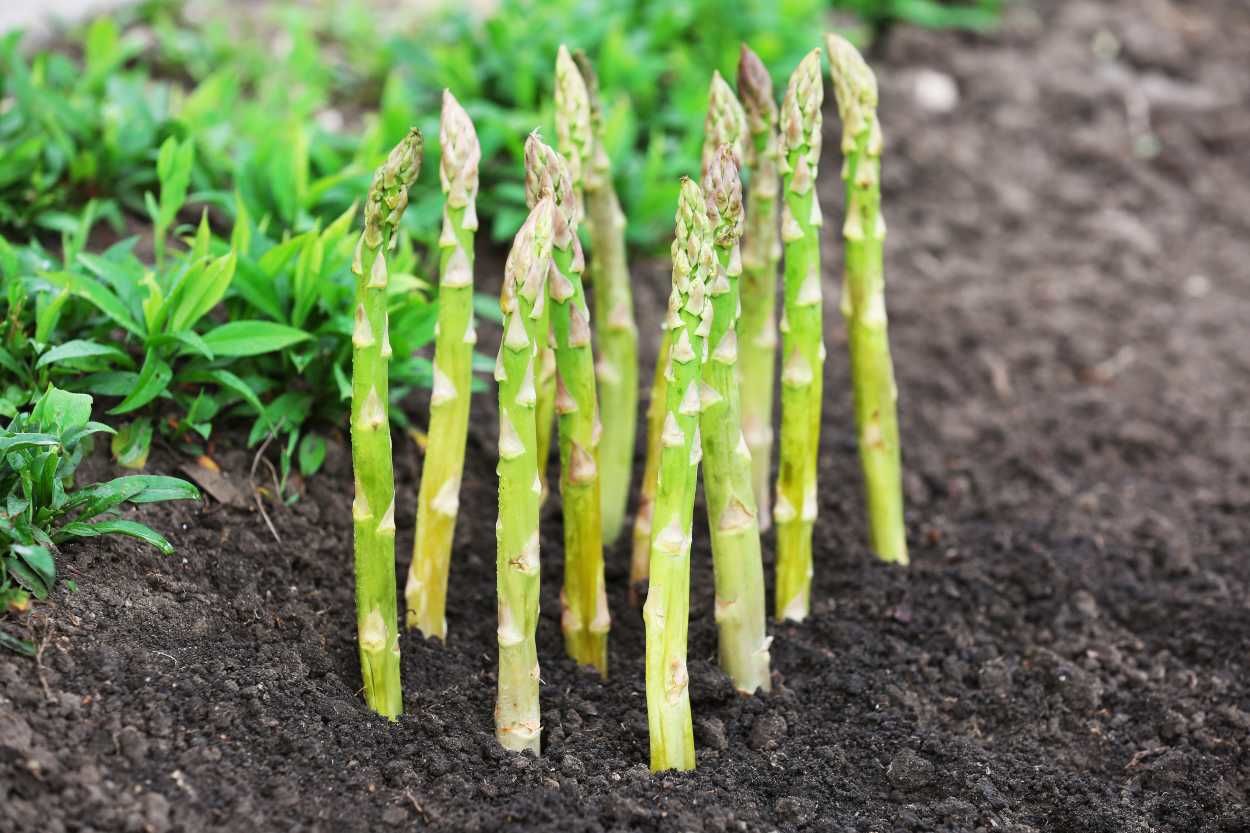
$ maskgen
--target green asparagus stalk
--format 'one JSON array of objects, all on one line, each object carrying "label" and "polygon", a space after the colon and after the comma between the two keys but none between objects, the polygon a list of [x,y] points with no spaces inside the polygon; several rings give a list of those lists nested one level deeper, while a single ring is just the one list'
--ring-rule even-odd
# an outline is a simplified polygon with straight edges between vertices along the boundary
[{"label": "green asparagus stalk", "polygon": [[[647,419],[647,452],[639,503],[634,529],[634,544],[630,570],[631,600],[636,601],[636,590],[647,578],[656,485],[662,450],[661,436],[666,412],[667,384],[663,371],[668,361],[671,342],[666,329],[663,336],[652,386]],[[732,146],[736,159],[741,159],[742,141],[745,130],[745,115],[732,90],[718,72],[714,72],[709,91],[709,104],[705,122],[705,134],[702,152],[704,174],[716,150],[723,144]]]},{"label": "green asparagus stalk", "polygon": [[846,189],[846,219],[843,230],[846,245],[845,270],[841,307],[847,323],[859,448],[865,483],[871,546],[880,559],[906,564],[908,556],[903,519],[900,449],[896,404],[897,392],[888,340],[883,261],[883,243],[886,229],[880,208],[880,175],[882,136],[876,110],[878,96],[875,76],[854,46],[840,36],[829,34],[826,41],[835,93],[842,124],[843,177]]},{"label": "green asparagus stalk", "polygon": [[731,88],[718,71],[714,71],[709,91],[709,103],[705,119],[704,140],[702,148],[702,171],[705,177],[709,167],[722,145],[730,145],[736,163],[741,164],[747,127],[744,109]]},{"label": "green asparagus stalk", "polygon": [[745,165],[749,178],[746,221],[742,242],[742,315],[739,325],[740,384],[743,432],[752,457],[753,479],[760,529],[765,532],[771,525],[770,472],[773,436],[772,425],[777,346],[776,313],[777,268],[781,252],[778,230],[780,179],[778,169],[777,111],[771,78],[758,56],[743,43],[738,70],[738,91],[745,110],[749,140],[744,142]]},{"label": "green asparagus stalk", "polygon": [[391,354],[388,330],[386,252],[397,244],[398,224],[408,202],[408,189],[419,174],[423,145],[421,133],[413,128],[392,151],[374,176],[365,206],[365,228],[356,249],[352,270],[357,277],[353,338],[351,433],[355,491],[353,510],[358,642],[366,702],[376,712],[395,720],[402,711],[395,560],[394,481],[388,410],[388,364]]},{"label": "green asparagus stalk", "polygon": [[651,546],[649,587],[644,612],[646,635],[646,689],[652,771],[694,769],[695,762],[686,659],[693,508],[702,449],[699,426],[701,370],[706,338],[712,324],[712,309],[706,298],[709,278],[715,270],[710,228],[701,188],[690,179],[682,180],[676,219],[676,237],[672,247],[673,283],[666,324],[672,345],[665,372],[667,386]]},{"label": "green asparagus stalk", "polygon": [[700,427],[704,460],[704,482],[713,553],[720,664],[740,691],[750,694],[759,689],[770,690],[769,642],[766,632],[765,585],[750,455],[740,421],[737,323],[740,305],[739,282],[742,269],[739,244],[743,226],[742,195],[737,163],[730,145],[722,145],[709,162],[703,185],[716,256],[716,274],[708,290],[712,324],[706,342],[711,347],[710,360],[703,365],[700,393]]},{"label": "green asparagus stalk", "polygon": [[790,79],[780,112],[784,201],[781,234],[785,249],[783,317],[781,327],[783,341],[782,406],[780,465],[774,514],[778,534],[776,610],[780,619],[801,620],[808,614],[812,565],[812,533],[817,510],[817,465],[821,418],[822,370],[824,360],[820,247],[821,214],[815,187],[820,152],[823,92],[819,48],[806,55]]},{"label": "green asparagus stalk", "polygon": [[602,510],[605,544],[614,544],[624,526],[633,468],[638,402],[638,337],[626,251],[625,220],[612,179],[611,164],[604,146],[604,123],[596,73],[584,53],[578,52],[573,57],[587,88],[594,148],[583,168],[585,202],[591,245],[590,269],[594,287],[592,313],[597,342],[598,360],[596,369],[604,434],[600,449]]},{"label": "green asparagus stalk", "polygon": [[662,336],[657,355],[647,412],[645,461],[633,531],[633,540],[629,576],[629,602],[635,606],[640,602],[639,591],[648,581],[653,512],[662,446],[661,435],[667,408],[667,381],[665,377],[671,346],[667,324],[663,324]]},{"label": "green asparagus stalk", "polygon": [[434,360],[434,379],[428,435],[429,441],[420,482],[414,550],[406,587],[408,628],[419,628],[425,637],[446,638],[445,604],[448,575],[466,443],[469,414],[473,347],[476,342],[472,308],[474,251],[473,240],[478,224],[475,205],[481,152],[472,121],[449,91],[445,90],[440,130],[441,156],[440,179],[446,198],[439,246],[441,251],[438,318]]},{"label": "green asparagus stalk", "polygon": [[515,239],[506,262],[501,307],[505,317],[505,329],[495,372],[498,388],[500,418],[498,478],[499,484],[499,518],[497,526],[497,568],[499,669],[495,735],[502,746],[510,750],[540,752],[539,670],[536,641],[539,606],[539,516],[541,492],[537,454],[535,374],[546,335],[543,326],[547,278],[550,265],[555,207],[550,197],[537,201]]},{"label": "green asparagus stalk", "polygon": [[580,210],[570,170],[560,155],[532,133],[525,145],[527,198],[532,204],[549,195],[556,205],[551,272],[548,283],[550,331],[554,337],[557,368],[555,407],[558,415],[565,558],[562,625],[567,653],[577,662],[593,666],[605,677],[607,672],[607,638],[610,622],[604,578],[598,450],[602,428],[599,420],[589,316],[582,283],[584,258],[577,234]]},{"label": "green asparagus stalk", "polygon": [[536,423],[538,427],[537,442],[537,453],[541,490],[541,502],[545,502],[548,492],[547,476],[546,471],[549,459],[556,414],[556,361],[554,344],[548,335],[540,349],[540,362],[536,381],[537,389]]}]

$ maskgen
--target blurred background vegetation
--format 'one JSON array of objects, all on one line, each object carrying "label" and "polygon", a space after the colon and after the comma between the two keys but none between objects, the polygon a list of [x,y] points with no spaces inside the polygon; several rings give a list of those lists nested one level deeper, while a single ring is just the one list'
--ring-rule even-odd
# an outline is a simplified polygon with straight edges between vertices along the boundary
[{"label": "blurred background vegetation", "polygon": [[[237,205],[281,228],[301,231],[337,216],[364,190],[371,168],[412,122],[435,137],[440,91],[450,87],[475,119],[484,150],[481,212],[495,241],[515,232],[522,218],[521,151],[525,136],[536,127],[550,132],[552,60],[559,43],[585,49],[596,62],[607,104],[608,142],[633,244],[650,251],[664,248],[679,175],[696,170],[709,75],[713,67],[732,79],[740,41],[749,41],[781,83],[825,27],[853,28],[864,41],[901,21],[927,26],[987,27],[997,19],[1002,0],[740,0],[513,0],[421,10],[368,0],[248,3],[226,0],[148,0],[70,33],[54,48],[33,52],[12,32],[0,44],[0,234],[77,228],[77,208],[94,199],[97,217],[122,231],[127,216],[147,216],[144,195],[156,185],[156,152],[169,136],[195,145],[190,204],[211,204],[222,221],[233,221]],[[406,222],[418,242],[437,234],[438,178],[427,174],[419,184]],[[427,171],[437,164],[437,142],[428,142]]]}]

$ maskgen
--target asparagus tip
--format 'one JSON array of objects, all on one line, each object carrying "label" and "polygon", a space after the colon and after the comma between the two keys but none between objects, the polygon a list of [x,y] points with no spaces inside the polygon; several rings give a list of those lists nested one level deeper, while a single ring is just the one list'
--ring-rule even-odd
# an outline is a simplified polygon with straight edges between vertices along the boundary
[{"label": "asparagus tip", "polygon": [[805,145],[811,148],[819,148],[820,141],[821,109],[823,102],[820,49],[813,49],[803,59],[790,77],[781,108],[781,135],[784,151],[787,155]]},{"label": "asparagus tip", "polygon": [[[573,186],[573,181],[566,161],[561,155],[542,140],[539,131],[535,130],[527,138],[525,146],[525,183],[527,204],[533,207],[544,197],[550,196],[571,227],[575,227],[580,215]],[[558,232],[557,237],[564,238],[563,232]],[[556,245],[564,245],[559,240]]]},{"label": "asparagus tip", "polygon": [[718,71],[714,71],[709,90],[709,102],[705,125],[705,134],[702,164],[705,171],[718,147],[724,144],[730,145],[739,160],[742,156],[743,138],[746,132],[746,118],[743,108],[732,89]]},{"label": "asparagus tip", "polygon": [[566,160],[574,189],[580,190],[584,168],[593,153],[593,135],[591,123],[591,106],[588,89],[585,80],[567,48],[561,44],[558,52],[555,73],[555,121],[558,149]]},{"label": "asparagus tip", "polygon": [[747,117],[752,126],[752,132],[757,133],[775,123],[777,108],[774,96],[772,79],[767,69],[756,53],[743,42],[741,50],[737,76],[739,94]]},{"label": "asparagus tip", "polygon": [[712,156],[704,176],[703,187],[709,221],[712,225],[713,236],[717,245],[730,248],[738,242],[743,230],[743,206],[739,164],[730,145],[722,143]]},{"label": "asparagus tip", "polygon": [[448,204],[453,207],[462,208],[472,203],[477,196],[481,153],[481,149],[472,120],[450,91],[445,88],[440,125],[440,143],[442,150],[440,166],[440,178],[443,190],[448,196]]},{"label": "asparagus tip", "polygon": [[829,55],[831,76],[840,117],[843,123],[844,142],[853,141],[853,137],[872,124],[878,101],[878,88],[875,75],[859,51],[849,40],[835,33],[826,33],[826,47]]}]

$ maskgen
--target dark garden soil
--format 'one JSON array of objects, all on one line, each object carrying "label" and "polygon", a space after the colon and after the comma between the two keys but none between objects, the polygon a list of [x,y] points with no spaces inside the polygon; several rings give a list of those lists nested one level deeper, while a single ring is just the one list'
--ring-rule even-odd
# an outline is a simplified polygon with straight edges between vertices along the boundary
[{"label": "dark garden soil", "polygon": [[[774,693],[741,698],[716,669],[707,536],[697,536],[689,664],[700,768],[694,774],[648,774],[640,616],[626,604],[626,546],[610,551],[613,678],[605,684],[563,658],[558,622],[559,524],[554,500],[544,521],[543,758],[504,754],[491,733],[495,661],[493,403],[478,397],[451,586],[450,644],[403,638],[406,716],[395,726],[369,714],[359,696],[351,583],[348,458],[341,445],[293,508],[269,507],[280,546],[255,512],[220,505],[148,507],[140,515],[178,545],[173,558],[124,542],[68,546],[62,564],[80,590],[62,589],[31,618],[40,661],[0,656],[0,831],[318,830],[1009,831],[1236,831],[1250,829],[1250,410],[1250,7],[1239,0],[1016,3],[1002,32],[986,37],[897,29],[878,57],[883,84],[892,330],[901,394],[913,567],[907,572],[876,564],[866,550],[841,322],[837,314],[838,223],[826,224],[828,354],[814,613],[806,623],[773,627]],[[654,334],[668,276],[660,263],[638,271],[642,331]],[[406,436],[398,447],[404,525],[411,526],[418,457]],[[841,215],[832,109],[823,192],[827,217]],[[928,69],[953,77],[961,95],[953,113],[923,109],[940,103]],[[222,467],[245,485],[251,452],[217,450]],[[405,570],[412,531],[400,539],[400,570]],[[165,454],[153,466],[173,471],[181,460]]]}]

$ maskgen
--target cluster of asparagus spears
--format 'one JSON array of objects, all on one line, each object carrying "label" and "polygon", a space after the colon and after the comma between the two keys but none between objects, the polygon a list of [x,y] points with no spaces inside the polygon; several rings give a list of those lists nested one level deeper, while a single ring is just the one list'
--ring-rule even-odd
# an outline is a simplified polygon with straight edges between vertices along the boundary
[{"label": "cluster of asparagus spears", "polygon": [[[700,181],[682,179],[676,213],[671,290],[646,420],[647,440],[630,566],[631,599],[645,582],[646,682],[652,769],[691,769],[695,764],[686,661],[694,508],[701,462],[712,546],[720,664],[742,693],[770,690],[770,669],[761,532],[777,524],[776,616],[801,621],[809,610],[825,351],[817,173],[821,150],[823,90],[820,49],[809,53],[794,72],[778,109],[767,69],[744,44],[738,71],[738,95],[718,73],[711,80]],[[625,219],[612,184],[597,79],[587,58],[560,48],[555,69],[556,149],[532,133],[525,143],[525,187],[529,213],[508,254],[500,300],[505,329],[495,368],[499,404],[497,562],[499,668],[496,728],[500,744],[512,750],[539,750],[539,521],[554,423],[559,452],[564,561],[561,623],[568,656],[607,675],[610,620],[604,576],[604,550],[623,530],[633,462],[638,390],[638,340],[625,247]],[[394,566],[394,488],[387,414],[386,257],[421,162],[421,136],[414,129],[379,170],[370,189],[354,270],[359,275],[354,343],[352,431],[359,643],[366,698],[372,709],[393,718],[402,711]],[[879,182],[881,145],[875,77],[850,42],[830,34],[826,43],[842,127],[845,263],[841,308],[847,322],[857,426],[873,550],[883,559],[906,563],[895,387],[886,331]],[[445,600],[468,423],[473,344],[473,243],[480,150],[470,117],[446,92],[440,134],[445,200],[429,446],[419,488],[416,539],[406,590],[408,626],[445,640]],[[781,426],[776,501],[770,502],[773,393],[781,332]],[[776,322],[777,274],[783,254],[782,311]],[[583,222],[588,226],[589,262],[578,231]],[[589,303],[583,275],[594,278]]]}]

